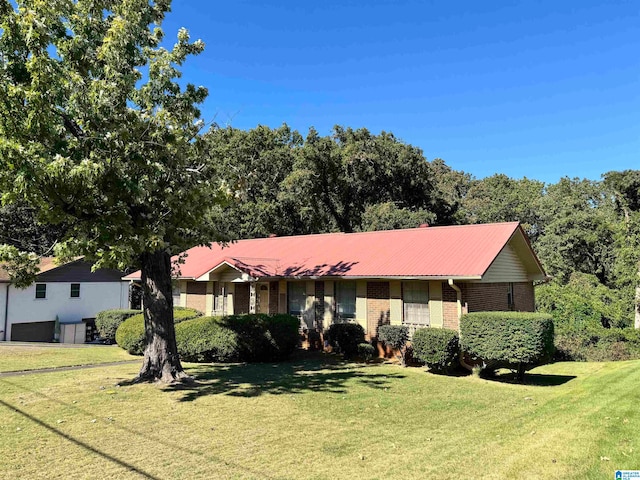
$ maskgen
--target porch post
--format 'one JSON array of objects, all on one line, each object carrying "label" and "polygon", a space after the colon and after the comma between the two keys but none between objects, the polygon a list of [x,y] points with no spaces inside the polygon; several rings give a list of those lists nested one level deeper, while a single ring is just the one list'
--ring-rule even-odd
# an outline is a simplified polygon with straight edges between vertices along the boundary
[{"label": "porch post", "polygon": [[249,285],[249,313],[251,314],[255,314],[256,312],[256,283],[254,282],[250,282]]}]

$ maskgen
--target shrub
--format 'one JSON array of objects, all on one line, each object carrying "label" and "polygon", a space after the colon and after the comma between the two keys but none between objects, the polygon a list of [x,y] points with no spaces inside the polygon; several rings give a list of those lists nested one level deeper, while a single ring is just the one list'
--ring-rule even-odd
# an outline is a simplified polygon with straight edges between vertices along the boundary
[{"label": "shrub", "polygon": [[204,314],[196,309],[185,307],[174,307],[174,323],[177,324],[184,321],[189,320],[200,317]]},{"label": "shrub", "polygon": [[456,365],[459,353],[459,337],[457,331],[443,328],[420,328],[414,332],[411,343],[413,350],[413,354],[415,358],[425,363],[431,370],[439,372],[446,372]]},{"label": "shrub", "polygon": [[376,350],[374,346],[368,343],[360,343],[357,347],[358,353],[358,357],[366,363],[368,363],[375,355]]},{"label": "shrub", "polygon": [[[178,345],[178,352],[186,361],[270,361],[284,359],[294,351],[299,341],[299,319],[289,315],[271,315],[257,314],[254,315],[230,316],[222,318],[199,316],[176,324],[176,338]],[[116,333],[117,344],[132,354],[143,355],[145,343],[144,317],[141,313],[123,321]]]},{"label": "shrub", "polygon": [[536,366],[551,360],[554,350],[554,328],[552,318],[545,314],[517,312],[477,312],[463,315],[460,322],[462,348],[473,357],[481,359],[489,364],[493,369],[502,366],[511,368],[517,367],[517,376],[519,380],[523,380],[525,371]]},{"label": "shrub", "polygon": [[268,315],[264,314],[248,314],[250,315],[227,316],[222,319],[222,323],[228,328],[237,333],[239,358],[243,361],[270,361],[283,359],[289,356],[298,345],[300,340],[299,331],[300,323],[297,317],[285,314]]},{"label": "shrub", "polygon": [[180,356],[184,361],[207,362],[223,362],[239,359],[238,344],[238,334],[222,324],[219,317],[197,317],[197,318],[180,322],[175,328],[177,345]]},{"label": "shrub", "polygon": [[354,323],[342,323],[338,324],[332,324],[326,332],[326,338],[330,345],[339,351],[347,358],[353,357],[357,353],[359,344],[364,343],[364,330],[361,325]]},{"label": "shrub", "polygon": [[599,327],[580,330],[569,329],[562,329],[556,333],[556,347],[555,358],[559,360],[580,361],[607,361],[628,360],[640,358],[640,331],[633,328],[620,329],[616,328],[607,329]]},{"label": "shrub", "polygon": [[383,342],[388,346],[395,350],[398,350],[399,354],[398,358],[401,362],[401,366],[406,366],[406,347],[409,336],[408,333],[408,327],[397,325],[381,325],[378,330],[378,339]]},{"label": "shrub", "polygon": [[[135,315],[131,316],[122,322],[116,330],[115,339],[117,344],[122,348],[126,350],[131,354],[136,355],[143,355],[145,346],[145,330],[143,313],[138,313]],[[195,309],[180,307],[174,307],[174,323],[178,323],[187,320],[199,317],[203,314]]]},{"label": "shrub", "polygon": [[144,353],[145,343],[145,332],[144,317],[142,313],[140,313],[130,317],[122,322],[116,330],[115,340],[118,345],[132,355],[141,355]]},{"label": "shrub", "polygon": [[100,336],[104,339],[108,340],[110,343],[114,343],[116,331],[121,323],[128,318],[139,313],[139,310],[118,309],[112,309],[99,312],[96,316],[95,323]]}]

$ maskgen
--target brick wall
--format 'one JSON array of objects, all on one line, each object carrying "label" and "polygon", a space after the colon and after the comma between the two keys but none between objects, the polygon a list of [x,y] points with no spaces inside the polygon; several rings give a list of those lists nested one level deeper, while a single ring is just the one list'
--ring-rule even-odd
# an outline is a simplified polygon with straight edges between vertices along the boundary
[{"label": "brick wall", "polygon": [[531,282],[523,282],[521,283],[514,283],[514,302],[516,311],[533,312],[535,309],[535,297],[533,283]]},{"label": "brick wall", "polygon": [[385,324],[389,324],[390,310],[390,293],[389,282],[382,282],[377,281],[373,282],[367,282],[367,334],[371,337],[376,337],[378,326]]},{"label": "brick wall", "polygon": [[468,305],[468,312],[491,311],[509,311],[508,298],[508,283],[469,283],[462,285],[463,289],[462,301]]},{"label": "brick wall", "polygon": [[443,318],[443,328],[458,330],[459,326],[457,303],[457,292],[449,286],[447,282],[443,282],[442,285]]},{"label": "brick wall", "polygon": [[269,314],[277,314],[278,312],[279,285],[279,281],[273,281],[269,283],[269,304],[268,308]]},{"label": "brick wall", "polygon": [[188,281],[186,287],[186,307],[195,309],[206,314],[206,282],[202,282]]},{"label": "brick wall", "polygon": [[245,314],[249,314],[249,309],[250,297],[249,284],[245,283],[235,283],[235,289],[233,298],[234,308],[234,315]]}]

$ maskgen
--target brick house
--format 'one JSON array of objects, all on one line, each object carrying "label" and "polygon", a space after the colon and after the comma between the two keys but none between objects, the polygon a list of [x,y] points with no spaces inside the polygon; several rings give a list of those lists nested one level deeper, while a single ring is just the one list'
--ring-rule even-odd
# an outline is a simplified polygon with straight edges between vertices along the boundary
[{"label": "brick house", "polygon": [[[412,330],[419,327],[443,327],[458,329],[460,315],[465,312],[497,310],[534,311],[534,283],[547,277],[519,222],[491,224],[433,227],[358,233],[339,233],[240,240],[224,248],[217,244],[189,249],[176,281],[174,304],[198,309],[208,315],[259,313],[289,313],[300,317],[303,328],[321,331],[334,322],[356,322],[362,325],[369,337],[375,337],[379,324],[406,324]],[[123,279],[133,281],[140,279],[137,272]]]}]

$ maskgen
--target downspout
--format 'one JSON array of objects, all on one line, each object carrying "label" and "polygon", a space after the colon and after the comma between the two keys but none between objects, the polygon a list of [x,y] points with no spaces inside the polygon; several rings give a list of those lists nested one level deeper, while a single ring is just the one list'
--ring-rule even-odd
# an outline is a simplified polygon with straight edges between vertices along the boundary
[{"label": "downspout", "polygon": [[[460,319],[462,315],[462,300],[461,289],[455,284],[453,279],[449,278],[448,281],[448,285],[456,291],[457,304],[458,326],[458,333],[460,333]],[[470,371],[472,371],[473,367],[467,364],[464,360],[464,355],[461,349],[459,355],[459,362],[461,366]]]},{"label": "downspout", "polygon": [[8,312],[9,292],[10,284],[7,284],[6,289],[5,308],[4,317],[5,317],[4,321],[4,325],[3,340],[7,341],[8,318]]}]

